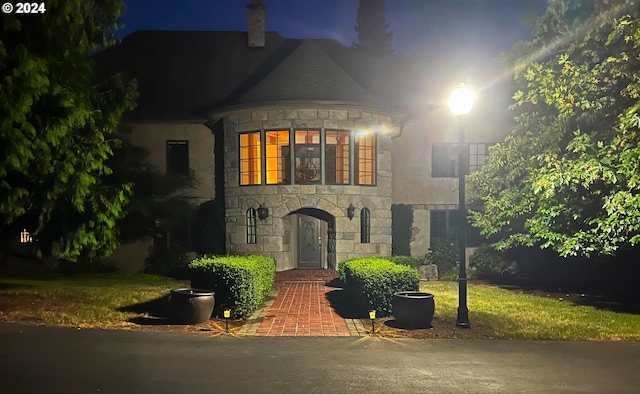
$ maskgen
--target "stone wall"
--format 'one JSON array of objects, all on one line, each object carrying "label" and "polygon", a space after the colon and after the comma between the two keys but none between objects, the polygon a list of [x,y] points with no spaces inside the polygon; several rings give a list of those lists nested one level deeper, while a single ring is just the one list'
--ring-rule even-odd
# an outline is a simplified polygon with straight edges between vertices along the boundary
[{"label": "stone wall", "polygon": [[[392,192],[391,151],[391,137],[397,133],[397,121],[393,121],[390,114],[365,111],[355,108],[288,108],[248,110],[224,115],[225,149],[225,189],[227,232],[227,252],[233,254],[259,253],[272,256],[278,261],[278,271],[296,267],[295,232],[296,220],[291,214],[302,208],[311,208],[325,212],[335,220],[337,262],[358,256],[389,256],[391,252],[391,196]],[[293,128],[316,128],[352,130],[356,129],[371,130],[377,132],[377,182],[375,186],[334,185],[273,185],[239,186],[239,139],[237,134],[241,132]],[[249,207],[257,208],[261,204],[269,208],[270,214],[266,220],[257,222],[257,244],[246,244],[246,212]],[[371,221],[370,243],[360,243],[360,210],[365,207],[369,209]],[[346,210],[350,203],[357,207],[352,221],[346,216]]]}]

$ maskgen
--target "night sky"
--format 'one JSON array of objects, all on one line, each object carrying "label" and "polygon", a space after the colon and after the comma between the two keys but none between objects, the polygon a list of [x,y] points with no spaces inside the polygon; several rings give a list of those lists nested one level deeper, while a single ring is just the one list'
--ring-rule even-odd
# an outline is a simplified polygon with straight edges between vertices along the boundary
[{"label": "night sky", "polygon": [[[395,51],[403,54],[424,56],[445,55],[455,56],[463,54],[479,57],[495,58],[499,53],[508,49],[516,40],[528,38],[528,29],[519,21],[522,15],[532,11],[543,12],[547,0],[386,0],[388,29],[393,32],[392,44]],[[249,0],[125,0],[127,9],[122,17],[126,27],[118,34],[121,38],[137,30],[216,30],[245,31],[247,25],[245,13],[245,7]],[[334,38],[348,46],[357,38],[354,28],[359,0],[263,0],[267,13],[267,30],[276,31],[287,38]]]}]

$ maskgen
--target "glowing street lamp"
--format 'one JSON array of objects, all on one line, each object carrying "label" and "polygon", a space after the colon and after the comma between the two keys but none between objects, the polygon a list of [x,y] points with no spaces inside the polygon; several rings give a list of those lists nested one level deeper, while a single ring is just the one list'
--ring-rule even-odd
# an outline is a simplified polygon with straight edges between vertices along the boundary
[{"label": "glowing street lamp", "polygon": [[459,239],[459,277],[458,281],[459,289],[459,303],[457,314],[456,326],[463,328],[471,328],[468,312],[467,301],[466,253],[466,225],[465,189],[466,163],[466,154],[465,139],[464,120],[471,110],[473,103],[473,93],[463,84],[459,84],[450,97],[449,104],[452,113],[459,118],[458,135],[458,163],[459,197],[458,229]]}]

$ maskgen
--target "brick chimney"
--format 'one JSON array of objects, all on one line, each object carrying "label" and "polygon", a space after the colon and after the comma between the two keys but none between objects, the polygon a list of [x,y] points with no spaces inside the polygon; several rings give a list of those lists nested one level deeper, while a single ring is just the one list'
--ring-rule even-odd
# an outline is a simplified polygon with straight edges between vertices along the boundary
[{"label": "brick chimney", "polygon": [[265,47],[265,36],[266,14],[266,7],[261,2],[261,0],[252,0],[251,4],[246,6],[246,11],[248,23],[248,47]]}]

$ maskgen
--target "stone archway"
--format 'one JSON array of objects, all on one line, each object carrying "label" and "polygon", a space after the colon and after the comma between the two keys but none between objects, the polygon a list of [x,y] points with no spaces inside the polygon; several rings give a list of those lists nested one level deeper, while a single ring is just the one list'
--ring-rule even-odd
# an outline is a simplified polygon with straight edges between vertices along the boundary
[{"label": "stone archway", "polygon": [[295,219],[296,226],[295,233],[295,249],[294,254],[297,268],[336,269],[336,254],[335,217],[327,211],[315,208],[300,208],[290,213]]}]

